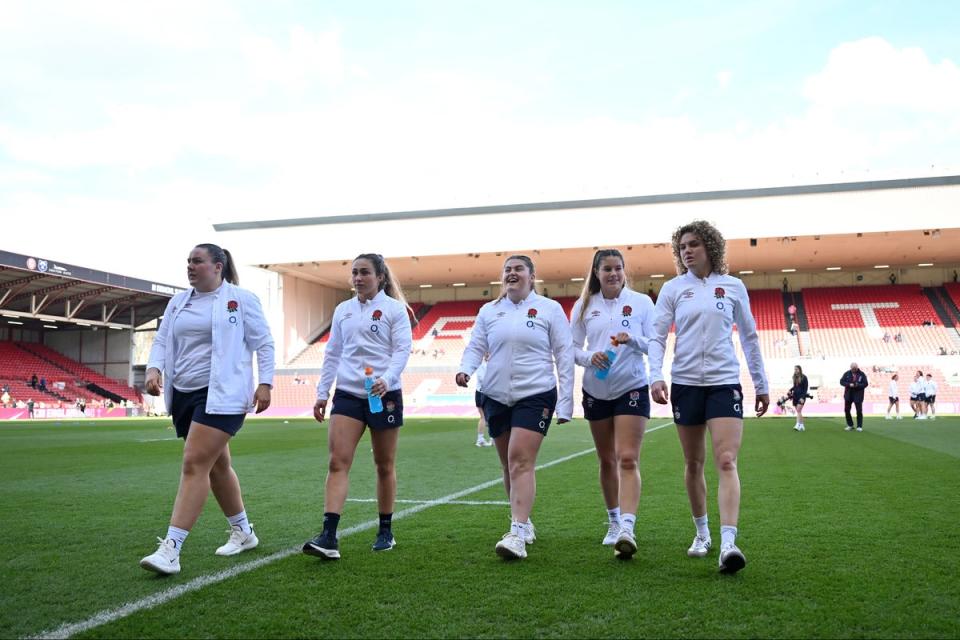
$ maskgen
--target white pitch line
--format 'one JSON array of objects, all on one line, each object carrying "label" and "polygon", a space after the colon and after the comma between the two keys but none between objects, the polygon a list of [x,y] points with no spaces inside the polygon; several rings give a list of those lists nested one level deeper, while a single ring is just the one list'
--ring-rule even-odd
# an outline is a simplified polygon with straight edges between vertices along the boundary
[{"label": "white pitch line", "polygon": [[[477,506],[484,505],[509,506],[509,501],[482,501],[460,500],[451,500],[444,504],[459,505]],[[395,499],[394,503],[413,504],[423,504],[432,502],[429,500]],[[377,498],[348,498],[346,502],[369,503],[373,503],[377,502]]]},{"label": "white pitch line", "polygon": [[[165,590],[116,608],[100,612],[84,621],[64,624],[52,631],[42,632],[28,638],[47,639],[64,639],[72,636],[126,617],[138,612],[156,607],[188,593],[256,569],[301,552],[301,545],[276,552],[268,556],[240,564],[216,573],[198,577],[186,583]],[[423,502],[394,514],[393,519],[398,520],[415,514],[434,506],[449,504],[467,495],[502,484],[502,476],[494,479],[437,499]],[[596,448],[592,447],[537,466],[535,470],[545,469],[593,452]],[[379,520],[369,520],[340,531],[340,538],[379,526]],[[646,430],[647,434],[673,424],[669,422]]]}]

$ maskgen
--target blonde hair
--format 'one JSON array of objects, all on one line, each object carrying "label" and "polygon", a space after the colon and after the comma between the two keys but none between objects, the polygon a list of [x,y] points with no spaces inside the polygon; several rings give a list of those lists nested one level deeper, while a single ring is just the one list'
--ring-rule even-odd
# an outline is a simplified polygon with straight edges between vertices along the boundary
[{"label": "blonde hair", "polygon": [[[533,261],[527,256],[518,254],[509,256],[504,262],[504,266],[511,260],[520,260],[526,265],[530,273],[531,281],[531,291],[536,292],[535,273],[536,275],[535,268]],[[497,303],[506,296],[506,287],[503,281],[503,273],[501,269],[501,290],[500,294],[496,300]]]},{"label": "blonde hair", "polygon": [[[601,249],[595,252],[590,269],[580,296],[580,308],[579,317],[575,320],[578,322],[582,321],[584,317],[590,297],[601,290],[601,284],[599,279],[596,274],[601,262],[604,258],[613,257],[618,258],[625,268],[625,261],[620,251],[616,249]],[[627,286],[626,276],[624,282],[624,287]]]},{"label": "blonde hair", "polygon": [[417,320],[412,309],[406,300],[401,287],[382,255],[378,254],[371,253],[367,254],[361,254],[356,257],[354,261],[362,259],[370,261],[374,268],[375,273],[377,277],[384,276],[378,283],[378,290],[382,290],[386,295],[399,301],[406,307],[412,326],[417,325]]},{"label": "blonde hair", "polygon": [[679,244],[684,234],[692,233],[703,242],[711,268],[711,272],[722,274],[728,274],[725,252],[725,241],[721,233],[709,222],[701,220],[696,220],[677,228],[672,237],[672,248],[678,275],[686,274],[688,269],[683,262],[680,253]]}]

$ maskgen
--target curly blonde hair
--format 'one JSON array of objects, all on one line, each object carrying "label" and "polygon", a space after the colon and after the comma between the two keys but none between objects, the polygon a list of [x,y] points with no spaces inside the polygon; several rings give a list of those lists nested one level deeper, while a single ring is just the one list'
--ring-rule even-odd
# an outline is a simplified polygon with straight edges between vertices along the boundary
[{"label": "curly blonde hair", "polygon": [[672,237],[672,249],[678,274],[683,276],[688,270],[681,259],[679,246],[682,235],[692,233],[703,242],[711,267],[711,271],[720,274],[728,274],[728,268],[725,252],[725,241],[721,233],[709,222],[702,220],[696,220],[677,228]]}]

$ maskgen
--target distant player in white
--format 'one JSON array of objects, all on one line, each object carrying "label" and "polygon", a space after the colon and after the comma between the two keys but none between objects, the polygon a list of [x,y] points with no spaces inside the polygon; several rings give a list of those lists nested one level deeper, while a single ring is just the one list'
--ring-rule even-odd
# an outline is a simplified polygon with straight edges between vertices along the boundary
[{"label": "distant player in white", "polygon": [[[633,291],[627,286],[622,253],[615,249],[603,249],[596,252],[580,298],[572,309],[571,324],[576,363],[586,368],[583,379],[583,409],[589,422],[599,461],[600,484],[608,515],[608,529],[602,544],[614,546],[615,556],[624,559],[632,557],[638,551],[634,531],[641,490],[639,458],[643,435],[650,413],[649,390],[644,356],[653,328],[653,302],[649,296]],[[609,348],[615,354],[612,364],[606,352]]]},{"label": "distant player in white", "polygon": [[[743,431],[743,397],[739,382],[740,369],[732,341],[733,325],[737,326],[739,337],[756,391],[755,416],[762,417],[769,405],[768,387],[758,337],[745,286],[739,279],[727,275],[724,239],[718,230],[705,221],[695,221],[677,229],[672,238],[672,246],[679,276],[667,282],[661,290],[656,305],[654,335],[649,344],[651,394],[654,401],[665,405],[670,399],[685,460],[685,483],[697,533],[687,555],[703,558],[712,546],[707,520],[706,488],[704,469],[706,431],[710,432],[714,460],[719,478],[718,500],[721,524],[720,572],[733,573],[745,567],[745,557],[736,544],[740,499],[740,483],[737,468],[737,458]],[[670,392],[663,379],[662,368],[668,335],[672,325],[676,325],[676,342]]]},{"label": "distant player in white", "polygon": [[514,255],[505,260],[501,278],[501,296],[482,307],[456,377],[458,386],[466,387],[472,374],[479,368],[485,353],[490,353],[483,389],[484,414],[502,464],[504,485],[511,503],[511,529],[495,546],[496,553],[504,559],[526,558],[526,546],[536,539],[530,516],[536,493],[535,467],[537,455],[555,412],[558,424],[568,422],[572,415],[574,366],[572,341],[568,319],[559,303],[539,295],[535,290],[535,266],[528,256]]},{"label": "distant player in white", "polygon": [[926,419],[925,410],[925,383],[922,370],[916,371],[914,379],[910,386],[910,405],[914,413],[913,419],[923,420]]},{"label": "distant player in white", "polygon": [[889,385],[888,395],[889,405],[886,414],[886,420],[892,420],[891,409],[896,408],[896,419],[899,420],[903,418],[900,414],[899,403],[898,378],[898,374],[894,373],[891,378]]},{"label": "distant player in white", "polygon": [[485,418],[483,413],[482,392],[483,379],[486,372],[488,354],[486,354],[484,360],[474,374],[473,379],[475,386],[475,404],[479,413],[475,446],[480,447],[486,447],[494,445],[492,439],[485,438],[487,427]]},{"label": "distant player in white", "polygon": [[926,412],[930,420],[935,420],[935,406],[937,391],[937,384],[933,379],[932,374],[928,373],[926,376],[926,382],[924,383],[925,405]]}]

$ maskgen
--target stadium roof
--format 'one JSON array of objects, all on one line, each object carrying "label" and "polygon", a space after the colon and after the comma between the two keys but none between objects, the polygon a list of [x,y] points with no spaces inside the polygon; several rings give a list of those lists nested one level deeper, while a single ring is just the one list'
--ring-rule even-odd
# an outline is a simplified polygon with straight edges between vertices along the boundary
[{"label": "stadium roof", "polygon": [[85,329],[92,326],[129,329],[154,320],[162,314],[169,299],[182,288],[62,263],[46,258],[0,251],[0,324],[29,329]]},{"label": "stadium roof", "polygon": [[680,224],[698,218],[714,221],[728,239],[728,257],[732,271],[778,272],[785,267],[807,272],[839,266],[845,270],[873,269],[883,264],[895,268],[925,264],[960,265],[960,175],[921,178],[641,196],[595,200],[534,203],[439,210],[410,211],[216,224],[215,229],[227,236],[224,241],[247,262],[329,286],[345,288],[348,261],[360,253],[375,251],[387,256],[404,286],[488,283],[498,275],[504,255],[527,252],[534,257],[540,278],[559,281],[584,275],[595,247],[626,248],[627,267],[634,279],[675,272],[668,245],[672,231]]}]

